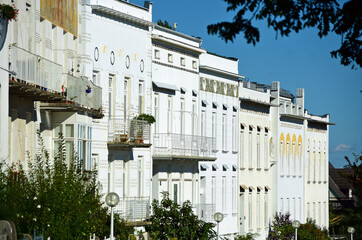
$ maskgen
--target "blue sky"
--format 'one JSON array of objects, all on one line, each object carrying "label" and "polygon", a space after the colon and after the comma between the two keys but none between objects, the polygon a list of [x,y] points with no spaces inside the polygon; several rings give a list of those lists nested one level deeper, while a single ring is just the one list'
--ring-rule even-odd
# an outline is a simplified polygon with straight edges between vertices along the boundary
[{"label": "blue sky", "polygon": [[[186,0],[181,1],[169,0],[153,0],[153,19],[155,23],[159,19],[168,21],[171,25],[176,22],[178,31],[194,36],[202,37],[203,41],[202,47],[210,51],[222,55],[235,57],[239,59],[239,73],[247,77],[251,81],[268,84],[272,81],[280,81],[281,87],[289,90],[295,95],[296,88],[305,88],[305,106],[310,113],[320,115],[330,113],[331,119],[337,125],[330,127],[330,160],[337,168],[345,165],[344,155],[352,157],[352,153],[361,153],[362,149],[362,91],[362,69],[355,70],[340,65],[339,60],[330,58],[330,52],[338,48],[341,41],[340,37],[332,34],[325,38],[320,39],[313,28],[296,34],[292,34],[288,37],[276,37],[275,32],[267,28],[265,22],[259,22],[258,26],[261,33],[261,41],[255,46],[246,43],[243,35],[239,35],[235,41],[226,43],[218,37],[207,34],[207,25],[218,22],[231,20],[234,15],[233,13],[226,13],[226,3],[221,0],[198,1]],[[137,0],[129,0],[133,3],[143,6],[143,1]]]}]

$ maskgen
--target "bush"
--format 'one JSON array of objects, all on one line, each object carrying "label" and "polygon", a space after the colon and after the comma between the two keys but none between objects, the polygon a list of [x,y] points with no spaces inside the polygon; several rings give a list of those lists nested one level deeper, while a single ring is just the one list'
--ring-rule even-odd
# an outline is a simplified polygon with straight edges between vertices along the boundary
[{"label": "bush", "polygon": [[[85,239],[89,238],[90,234],[94,233],[98,236],[109,236],[110,217],[106,208],[101,200],[100,187],[97,181],[97,172],[83,172],[77,158],[74,153],[69,167],[65,162],[65,149],[63,137],[59,136],[62,142],[53,160],[50,160],[49,154],[44,147],[43,141],[39,134],[41,153],[36,155],[35,159],[31,160],[27,171],[23,171],[23,166],[19,165],[6,166],[5,163],[1,163],[0,180],[0,219],[12,219],[16,223],[18,233],[32,233],[34,229],[38,232],[44,230],[45,238],[50,237],[55,240],[60,239]],[[118,215],[115,215],[115,235],[123,239],[129,235],[130,228],[125,226],[125,223],[121,221]]]},{"label": "bush", "polygon": [[175,238],[181,240],[212,239],[210,238],[216,237],[215,231],[213,230],[214,224],[205,222],[198,219],[196,215],[194,215],[192,209],[191,204],[188,200],[181,205],[174,202],[169,198],[169,194],[167,192],[163,192],[163,198],[160,202],[155,199],[152,204],[153,212],[151,219],[151,225],[147,229],[152,239],[163,240],[171,238]]}]

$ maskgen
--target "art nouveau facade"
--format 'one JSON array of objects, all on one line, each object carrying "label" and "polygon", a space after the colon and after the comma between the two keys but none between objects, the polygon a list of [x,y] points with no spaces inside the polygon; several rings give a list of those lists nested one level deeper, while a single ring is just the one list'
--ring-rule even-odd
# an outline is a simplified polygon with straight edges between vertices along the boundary
[{"label": "art nouveau facade", "polygon": [[215,153],[216,160],[212,162],[202,161],[199,162],[199,180],[200,198],[197,206],[198,214],[205,218],[205,220],[212,221],[214,212],[222,212],[224,215],[224,219],[220,224],[220,234],[238,233],[237,218],[237,188],[238,150],[238,115],[239,111],[238,88],[239,79],[243,77],[238,74],[238,60],[219,56],[212,54],[206,53],[200,55],[200,92],[199,96],[200,100],[199,116],[201,136],[211,137],[214,141],[211,150]]},{"label": "art nouveau facade", "polygon": [[[304,89],[297,89],[296,97],[280,87],[279,82],[272,82],[271,86],[248,82],[238,73],[238,60],[214,55],[201,48],[202,40],[152,23],[152,4],[146,1],[143,7],[124,1],[80,1],[63,13],[71,16],[66,27],[52,18],[54,8],[48,9],[37,0],[22,0],[15,3],[20,10],[18,21],[10,23],[5,46],[0,52],[0,159],[7,159],[9,163],[26,163],[26,153],[33,157],[38,146],[36,132],[40,131],[46,147],[51,153],[58,148],[60,142],[59,133],[63,133],[68,161],[73,148],[77,153],[84,171],[97,169],[103,193],[114,191],[120,196],[121,202],[116,210],[128,221],[136,221],[141,225],[149,217],[151,199],[160,199],[163,191],[167,191],[177,204],[189,200],[201,219],[212,222],[215,211],[225,214],[219,230],[222,235],[237,233],[257,233],[260,239],[265,239],[273,216],[276,212],[291,213],[291,218],[305,222],[307,218],[315,219],[318,225],[328,227],[328,163],[329,115],[317,116],[308,113],[304,107]],[[157,121],[152,125],[136,118],[143,113],[153,115]]]},{"label": "art nouveau facade", "polygon": [[272,175],[271,168],[275,162],[275,157],[273,153],[273,142],[275,141],[272,136],[271,117],[270,89],[264,85],[248,82],[241,82],[239,90],[240,95],[239,132],[239,206],[239,220],[240,232],[244,234],[249,232],[256,233],[260,239],[266,239],[270,221],[273,213],[271,208],[272,194],[274,190],[271,183]]},{"label": "art nouveau facade", "polygon": [[199,203],[199,181],[198,162],[203,160],[206,161],[215,161],[215,156],[211,150],[212,138],[205,135],[201,135],[199,128],[199,112],[200,106],[199,89],[199,55],[206,51],[200,48],[201,43],[201,39],[193,37],[162,27],[156,26],[152,33],[152,76],[153,90],[152,95],[153,111],[156,121],[153,127],[153,137],[152,156],[153,162],[152,185],[152,195],[153,199],[160,199],[163,191],[169,192],[171,199],[178,203],[188,200],[193,204]]}]

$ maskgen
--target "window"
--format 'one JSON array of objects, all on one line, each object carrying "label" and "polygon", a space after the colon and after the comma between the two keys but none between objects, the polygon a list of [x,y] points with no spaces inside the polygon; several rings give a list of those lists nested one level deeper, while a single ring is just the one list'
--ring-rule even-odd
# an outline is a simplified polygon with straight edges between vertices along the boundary
[{"label": "window", "polygon": [[264,202],[264,227],[267,228],[268,226],[268,201],[269,201],[268,198],[268,193],[267,189],[265,189]]},{"label": "window", "polygon": [[212,131],[213,145],[213,149],[211,150],[217,150],[216,147],[216,141],[217,125],[216,123],[217,119],[216,112],[212,112]]},{"label": "window", "polygon": [[316,162],[316,158],[315,145],[315,141],[313,141],[313,160],[312,158],[313,166],[313,182],[317,181],[316,180],[316,164],[317,166]]},{"label": "window", "polygon": [[216,179],[214,175],[212,178],[212,204],[216,204]]},{"label": "window", "polygon": [[310,211],[310,204],[308,201],[307,206],[307,219],[310,219],[311,218]]},{"label": "window", "polygon": [[154,55],[155,59],[160,59],[160,50],[156,49],[154,51]]},{"label": "window", "polygon": [[185,99],[183,98],[181,98],[181,107],[180,105],[181,113],[180,129],[180,133],[182,134],[185,134]]},{"label": "window", "polygon": [[128,102],[129,96],[128,97],[129,93],[129,83],[130,79],[126,77],[124,80],[124,119],[127,119],[127,113],[129,110],[129,100]]},{"label": "window", "polygon": [[168,133],[171,133],[172,131],[172,107],[173,103],[172,99],[173,100],[171,95],[168,96],[168,100],[167,117],[167,129]]},{"label": "window", "polygon": [[234,175],[232,178],[232,213],[237,213],[236,202],[237,202],[236,195],[236,188],[237,190],[236,183],[236,178]]},{"label": "window", "polygon": [[193,136],[197,135],[197,110],[196,99],[193,99],[192,102],[192,134]]},{"label": "window", "polygon": [[280,164],[281,162],[280,169],[281,175],[284,175],[284,170],[285,166],[284,159],[284,149],[285,151],[284,147],[284,143],[282,140],[280,144],[281,150],[281,152],[280,161],[281,159]]},{"label": "window", "polygon": [[287,175],[291,174],[290,173],[290,145],[288,140],[287,143],[286,149],[287,159],[287,165],[286,167],[287,171]]},{"label": "window", "polygon": [[252,191],[249,190],[248,206],[248,226],[249,230],[251,230],[253,226],[252,223],[252,215],[253,217],[252,208]]},{"label": "window", "polygon": [[224,175],[222,178],[222,209],[225,214],[226,210],[226,201],[227,197],[226,192],[226,178]]},{"label": "window", "polygon": [[114,77],[113,75],[109,75],[108,79],[109,81],[109,89],[108,93],[109,91],[108,100],[109,108],[108,110],[109,114],[109,118],[112,118],[114,109],[114,97],[113,93],[114,87],[113,89],[114,81]]},{"label": "window", "polygon": [[288,198],[287,197],[286,202],[287,206],[286,207],[287,212],[290,213],[290,199]]},{"label": "window", "polygon": [[194,59],[192,62],[192,67],[195,69],[197,69],[197,63]]},{"label": "window", "polygon": [[160,95],[156,94],[154,96],[154,112],[155,120],[156,120],[154,124],[155,126],[155,133],[158,133],[159,121],[159,96]]},{"label": "window", "polygon": [[323,163],[325,167],[324,176],[324,182],[328,181],[327,180],[328,164],[326,156],[326,143],[324,143],[324,150],[323,159]]},{"label": "window", "polygon": [[[61,144],[60,137],[59,139],[59,134],[62,134],[64,139],[65,155],[66,159],[65,160],[68,165],[74,160],[74,150],[75,152],[74,145],[74,125],[72,124],[65,124],[65,125],[58,123],[54,123],[53,126],[53,131],[54,151],[56,151],[57,152]],[[65,133],[63,133],[63,125],[65,128]]]},{"label": "window", "polygon": [[237,152],[237,133],[238,133],[236,128],[237,124],[237,122],[236,115],[233,115],[232,118],[232,150],[233,152]]},{"label": "window", "polygon": [[91,145],[92,133],[91,135],[92,127],[81,124],[78,124],[78,156],[80,163],[83,167],[83,169],[87,170],[91,170],[92,166],[91,149]]},{"label": "window", "polygon": [[243,168],[245,167],[244,162],[244,154],[245,156],[244,149],[244,127],[241,123],[240,128],[241,126],[240,135],[240,143],[239,150],[240,148],[239,152],[240,162],[240,167]]},{"label": "window", "polygon": [[173,55],[172,54],[168,54],[168,62],[173,63]]},{"label": "window", "polygon": [[138,197],[142,197],[143,195],[143,188],[142,190],[143,184],[143,156],[138,156],[137,169],[137,176],[138,192]]},{"label": "window", "polygon": [[250,130],[249,135],[249,144],[248,142],[249,150],[249,168],[253,168],[252,157],[253,144],[252,139],[252,132],[251,130],[253,129],[248,129]]},{"label": "window", "polygon": [[307,152],[307,157],[306,155],[307,159],[306,163],[307,167],[307,181],[310,182],[311,180],[311,164],[312,166],[311,157],[310,146],[310,142],[308,139]]},{"label": "window", "polygon": [[92,77],[92,81],[94,84],[99,86],[100,84],[99,75],[99,71],[93,71]]},{"label": "window", "polygon": [[222,118],[222,147],[223,151],[226,151],[227,149],[227,118],[226,113],[223,113]]},{"label": "window", "polygon": [[260,207],[260,191],[258,188],[257,192],[256,207],[256,223],[257,228],[260,228],[260,214],[261,216]]},{"label": "window", "polygon": [[257,169],[261,169],[260,156],[261,158],[260,154],[261,156],[260,143],[260,132],[258,132],[257,135]]},{"label": "window", "polygon": [[142,114],[144,111],[144,81],[140,80],[139,79],[138,87],[138,91],[139,99],[138,103],[139,109],[139,114]]},{"label": "window", "polygon": [[296,153],[296,146],[294,141],[293,143],[293,147],[292,152],[293,150],[292,154],[293,158],[293,175],[296,175],[297,173],[297,164],[296,160],[297,162],[296,156],[297,158]]},{"label": "window", "polygon": [[206,116],[206,113],[204,108],[201,113],[201,124],[200,129],[201,127],[200,131],[201,129],[201,137],[204,137],[205,135],[205,124],[206,118],[205,120]]},{"label": "window", "polygon": [[185,58],[181,57],[180,60],[180,64],[181,66],[185,66]]},{"label": "window", "polygon": [[268,154],[269,144],[268,146],[269,141],[268,139],[268,135],[266,132],[264,139],[264,168],[267,169],[269,168],[269,163]]},{"label": "window", "polygon": [[298,163],[299,167],[298,172],[300,177],[302,174],[302,147],[300,142],[298,145],[298,154],[299,152],[298,157]]},{"label": "window", "polygon": [[280,200],[280,212],[283,213],[284,213],[284,200],[282,197]]}]

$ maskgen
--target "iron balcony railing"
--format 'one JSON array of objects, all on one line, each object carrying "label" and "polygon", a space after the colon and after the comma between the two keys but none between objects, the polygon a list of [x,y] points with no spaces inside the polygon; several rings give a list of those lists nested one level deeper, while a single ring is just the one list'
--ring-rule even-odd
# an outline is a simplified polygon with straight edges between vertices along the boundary
[{"label": "iron balcony railing", "polygon": [[62,66],[56,63],[39,56],[19,47],[15,46],[11,46],[10,51],[10,71],[16,74],[16,78],[36,87],[40,87],[47,91],[51,91],[61,93],[63,84],[62,77]]},{"label": "iron balcony railing", "polygon": [[206,137],[200,136],[179,134],[167,133],[159,133],[155,135],[153,141],[154,151],[154,155],[159,156],[174,156],[197,157],[215,157],[215,153],[213,149],[215,138],[211,137]]},{"label": "iron balcony railing", "polygon": [[214,217],[216,206],[215,204],[208,204],[200,203],[198,204],[194,204],[193,206],[193,210],[200,220],[202,220],[206,222],[212,222],[214,221]]},{"label": "iron balcony railing", "polygon": [[132,119],[127,119],[119,117],[115,117],[113,118],[109,118],[109,141],[112,142],[129,144],[127,143],[144,144],[150,144],[150,125],[147,121]]},{"label": "iron balcony railing", "polygon": [[101,87],[97,86],[91,81],[84,79],[80,77],[75,77],[68,74],[67,73],[66,94],[67,100],[71,102],[87,108],[99,110],[102,104],[102,91]]},{"label": "iron balcony railing", "polygon": [[119,201],[118,205],[114,207],[114,211],[119,214],[121,218],[129,222],[139,221],[143,221],[150,218],[150,201],[149,197],[127,197],[129,198],[124,198]]}]

